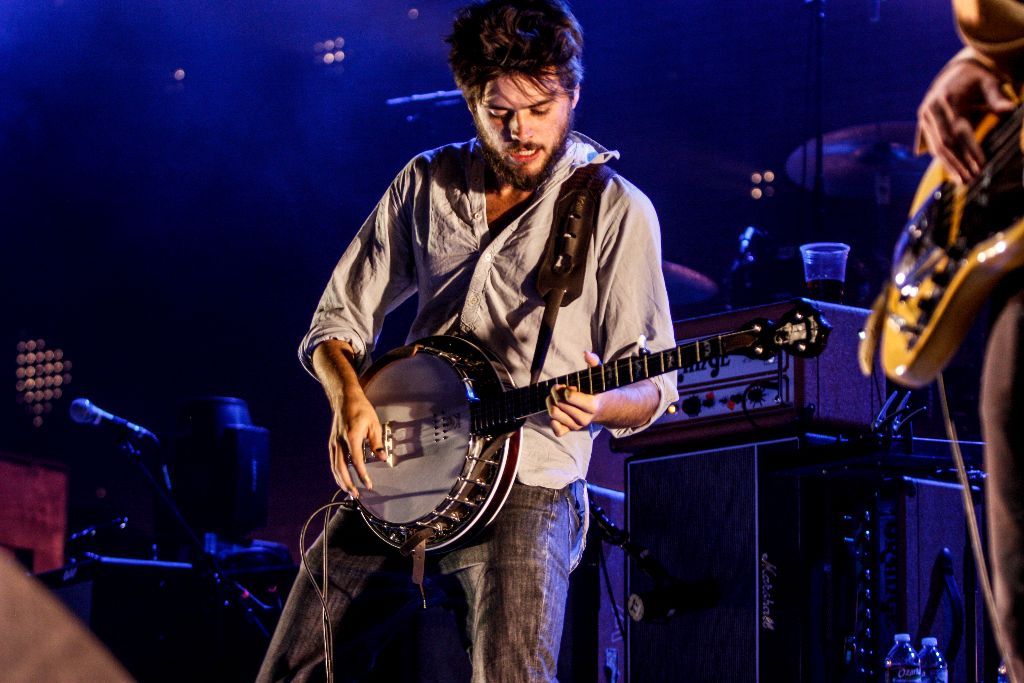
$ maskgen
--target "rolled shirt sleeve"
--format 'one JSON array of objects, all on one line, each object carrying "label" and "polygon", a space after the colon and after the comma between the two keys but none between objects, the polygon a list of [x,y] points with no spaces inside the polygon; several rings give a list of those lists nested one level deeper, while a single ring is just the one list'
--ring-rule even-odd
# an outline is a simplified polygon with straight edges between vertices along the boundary
[{"label": "rolled shirt sleeve", "polygon": [[378,203],[336,265],[314,313],[310,328],[300,343],[299,358],[304,367],[315,376],[311,359],[316,346],[328,339],[344,340],[351,344],[357,355],[357,370],[365,370],[386,314],[416,292],[412,252],[410,247],[411,197],[415,180],[413,168],[420,160],[414,159],[395,179]]},{"label": "rolled shirt sleeve", "polygon": [[[639,335],[645,336],[648,349],[655,353],[675,347],[675,340],[662,268],[660,224],[654,207],[646,196],[621,176],[615,176],[602,196],[605,230],[599,234],[597,278],[600,286],[597,316],[601,329],[598,338],[603,340],[602,360],[609,362],[637,354]],[[678,399],[676,371],[650,378],[660,393],[659,405],[649,420],[642,425],[629,428],[609,428],[614,437],[622,437],[644,429],[664,413],[670,403]]]}]

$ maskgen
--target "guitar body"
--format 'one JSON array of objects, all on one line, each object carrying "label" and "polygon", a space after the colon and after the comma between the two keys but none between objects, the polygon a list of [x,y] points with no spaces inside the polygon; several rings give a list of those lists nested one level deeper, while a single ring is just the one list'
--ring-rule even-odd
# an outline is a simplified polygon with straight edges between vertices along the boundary
[{"label": "guitar body", "polygon": [[391,352],[375,363],[362,379],[366,396],[374,406],[384,429],[388,463],[366,454],[367,467],[375,488],[361,491],[358,501],[361,514],[373,532],[388,544],[401,548],[418,532],[427,531],[427,550],[443,549],[465,540],[492,520],[511,490],[516,475],[521,426],[516,430],[495,432],[473,429],[472,406],[500,394],[512,386],[511,376],[499,361],[471,342],[459,338],[437,336]]},{"label": "guitar body", "polygon": [[[1004,275],[1024,264],[1024,195],[1018,125],[1014,133],[998,133],[996,117],[987,117],[975,132],[980,141],[996,148],[986,151],[992,159],[977,182],[967,187],[950,181],[939,161],[933,161],[920,183],[911,210],[911,217],[896,246],[892,277],[877,300],[866,330],[867,338],[861,349],[862,367],[869,367],[875,344],[881,343],[880,360],[889,379],[911,388],[919,388],[933,381],[957,351],[978,311]],[[1003,138],[990,140],[998,134]]]}]

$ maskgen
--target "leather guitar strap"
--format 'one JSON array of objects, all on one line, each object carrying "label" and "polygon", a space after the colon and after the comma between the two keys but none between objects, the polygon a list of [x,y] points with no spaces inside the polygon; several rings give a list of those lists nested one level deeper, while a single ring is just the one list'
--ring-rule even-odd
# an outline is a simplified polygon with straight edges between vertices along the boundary
[{"label": "leather guitar strap", "polygon": [[549,348],[559,308],[567,305],[580,296],[585,278],[588,250],[597,221],[601,193],[615,172],[605,164],[599,163],[580,167],[562,184],[556,204],[551,231],[537,277],[537,289],[546,303],[531,369],[531,383],[538,383]]}]

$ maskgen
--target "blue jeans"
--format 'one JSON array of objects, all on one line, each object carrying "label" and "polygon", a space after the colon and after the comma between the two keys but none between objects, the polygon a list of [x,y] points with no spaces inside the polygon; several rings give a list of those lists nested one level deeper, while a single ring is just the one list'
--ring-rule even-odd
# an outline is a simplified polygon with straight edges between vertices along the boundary
[{"label": "blue jeans", "polygon": [[[570,572],[582,555],[587,519],[585,482],[578,481],[560,490],[515,484],[498,517],[467,546],[428,558],[425,584],[428,606],[442,605],[453,610],[461,625],[471,662],[473,682],[554,681]],[[334,634],[334,669],[337,682],[369,679],[378,655],[404,623],[423,608],[420,593],[411,582],[411,561],[373,536],[355,511],[337,514],[327,531],[330,584],[327,601]],[[323,680],[325,676],[321,606],[304,573],[299,572],[258,677],[258,682]],[[320,582],[323,546],[323,534],[309,551],[307,560]]]}]

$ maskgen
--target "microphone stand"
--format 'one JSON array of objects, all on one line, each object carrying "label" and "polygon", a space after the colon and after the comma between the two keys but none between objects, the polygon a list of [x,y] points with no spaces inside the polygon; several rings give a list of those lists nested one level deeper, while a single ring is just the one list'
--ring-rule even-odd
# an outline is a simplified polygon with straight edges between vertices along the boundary
[{"label": "microphone stand", "polygon": [[[687,611],[712,607],[719,601],[718,583],[712,579],[689,582],[684,582],[672,575],[650,552],[647,548],[631,540],[628,532],[617,527],[594,500],[593,495],[588,489],[591,514],[602,539],[620,548],[637,563],[639,569],[655,581],[655,589],[644,594],[635,593],[629,594],[627,608],[633,621],[667,619],[679,611]],[[656,603],[660,597],[668,605],[645,606],[645,595]]]},{"label": "microphone stand", "polygon": [[137,437],[126,433],[119,439],[118,448],[136,465],[151,488],[156,492],[158,500],[170,511],[174,519],[197,554],[197,568],[201,575],[211,583],[220,603],[224,606],[235,606],[244,618],[265,640],[270,641],[270,632],[254,613],[251,593],[238,582],[232,579],[229,586],[224,571],[215,555],[207,551],[202,541],[184,517],[180,509],[167,490],[162,486],[142,458],[142,452],[136,442]]},{"label": "microphone stand", "polygon": [[588,491],[590,498],[590,505],[591,515],[602,538],[607,542],[622,549],[630,557],[636,562],[642,571],[657,582],[678,582],[650,552],[647,548],[631,540],[629,534],[626,530],[618,528],[611,520],[600,506],[596,504],[592,494]]},{"label": "microphone stand", "polygon": [[820,239],[825,229],[824,201],[823,142],[824,133],[823,112],[823,96],[824,57],[823,50],[826,12],[825,8],[826,0],[804,0],[804,4],[811,8],[814,13],[813,35],[815,55],[814,119],[815,149],[815,166],[812,195],[812,239]]}]

